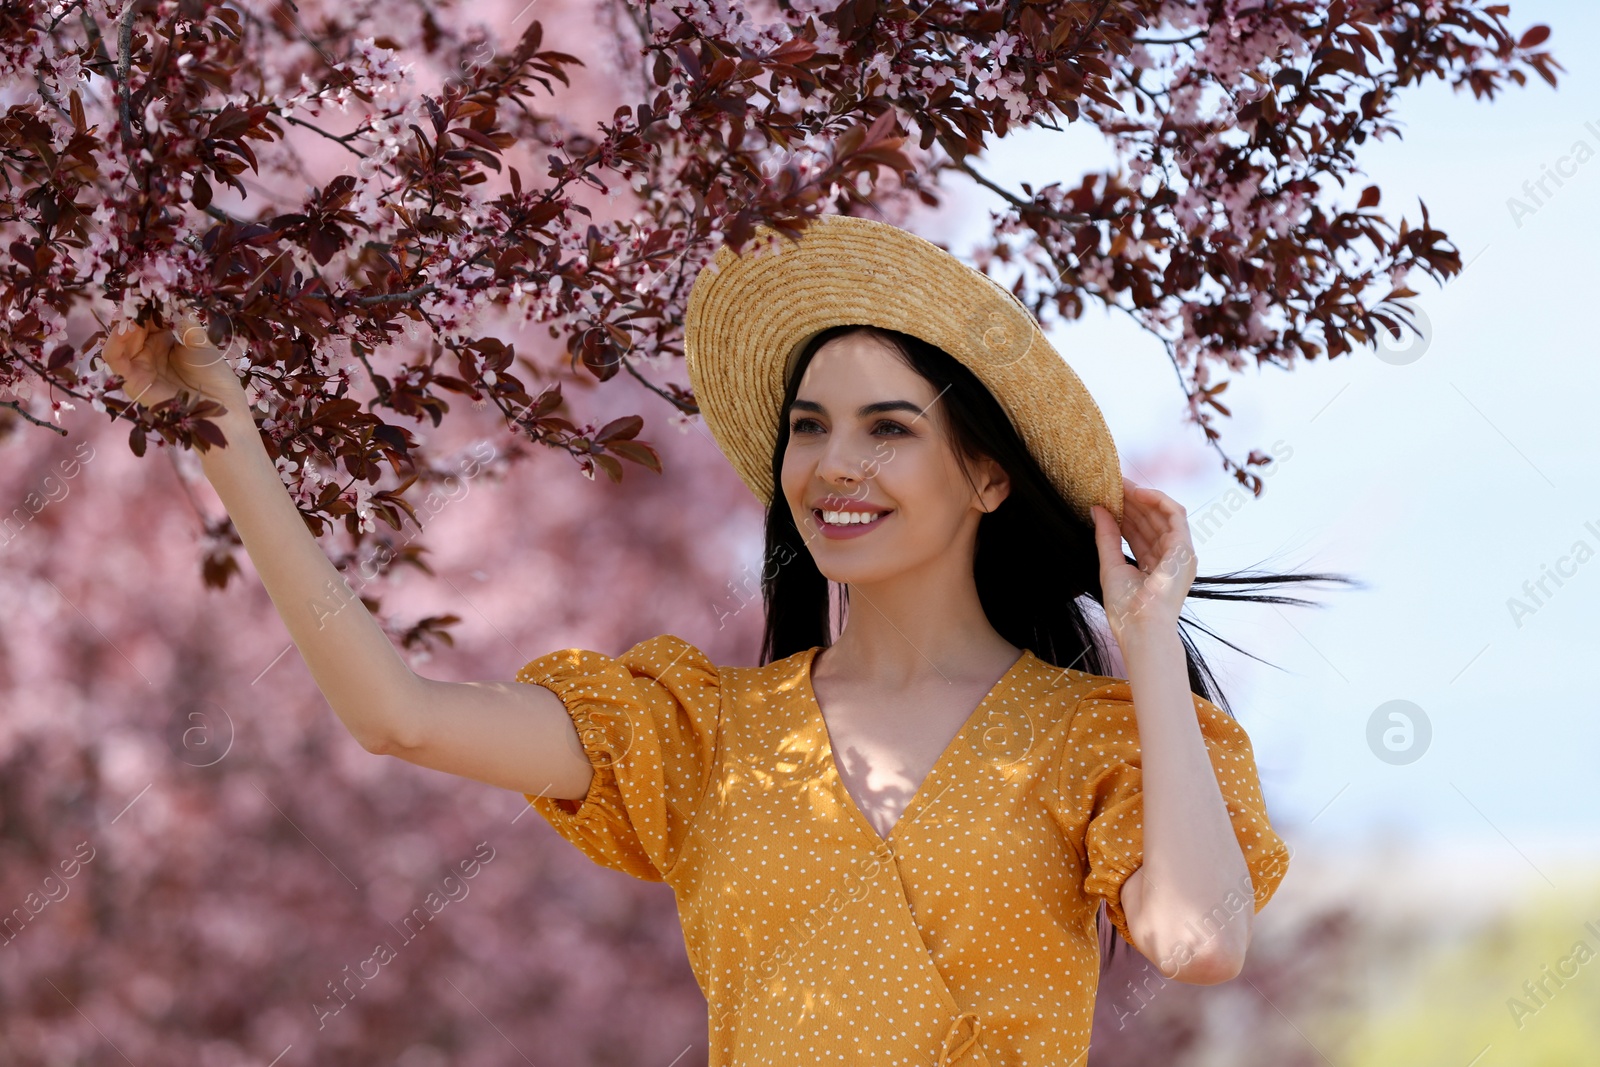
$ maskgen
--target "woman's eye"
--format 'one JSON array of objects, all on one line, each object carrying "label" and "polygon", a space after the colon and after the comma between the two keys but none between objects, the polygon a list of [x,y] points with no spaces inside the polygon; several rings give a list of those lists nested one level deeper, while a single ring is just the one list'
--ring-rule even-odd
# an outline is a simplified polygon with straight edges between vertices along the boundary
[{"label": "woman's eye", "polygon": [[[820,432],[820,426],[815,419],[807,418],[802,418],[794,420],[789,429],[790,435]],[[910,435],[910,431],[900,424],[889,420],[883,420],[874,425],[874,432],[892,431],[892,435]]]}]

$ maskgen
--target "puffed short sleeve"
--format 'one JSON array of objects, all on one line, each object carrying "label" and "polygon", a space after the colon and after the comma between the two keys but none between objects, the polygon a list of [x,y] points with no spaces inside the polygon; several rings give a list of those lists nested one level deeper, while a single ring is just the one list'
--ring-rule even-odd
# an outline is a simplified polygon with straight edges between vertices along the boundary
[{"label": "puffed short sleeve", "polygon": [[643,640],[617,657],[581,649],[556,650],[528,663],[515,675],[518,681],[544,686],[554,692],[567,708],[595,774],[582,802],[523,794],[542,817],[595,862],[647,881],[665,881],[676,861],[708,789],[714,762],[720,716],[719,673],[698,648],[670,634]]},{"label": "puffed short sleeve", "polygon": [[[1058,792],[1068,833],[1081,833],[1081,853],[1086,863],[1085,893],[1105,901],[1109,921],[1129,944],[1134,944],[1120,898],[1123,883],[1143,863],[1141,762],[1138,728],[1129,682],[1117,680],[1084,693],[1076,705],[1059,767]],[[1253,911],[1258,912],[1272,896],[1287,870],[1290,849],[1269,824],[1250,739],[1241,725],[1220,708],[1197,694],[1192,694],[1205,746],[1252,880],[1236,894],[1239,907],[1254,893]]]}]

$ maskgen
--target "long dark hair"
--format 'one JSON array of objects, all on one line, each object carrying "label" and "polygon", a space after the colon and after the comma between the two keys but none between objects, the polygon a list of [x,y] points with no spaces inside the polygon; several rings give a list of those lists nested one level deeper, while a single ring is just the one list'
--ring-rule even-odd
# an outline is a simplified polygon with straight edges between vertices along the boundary
[{"label": "long dark hair", "polygon": [[[1086,612],[1085,598],[1104,616],[1095,531],[1059,493],[1032,456],[997,400],[969,368],[935,345],[903,332],[849,323],[822,331],[806,343],[788,376],[772,458],[773,498],[766,515],[764,559],[783,562],[763,569],[763,596],[766,616],[761,658],[763,665],[832,641],[830,600],[837,600],[839,625],[848,602],[848,586],[839,585],[836,598],[810,554],[782,492],[781,470],[789,436],[789,412],[810,359],[829,341],[861,330],[884,340],[941,395],[955,447],[969,462],[983,456],[994,458],[1010,477],[1010,491],[1000,505],[979,520],[973,574],[985,616],[1002,637],[1054,666],[1109,676],[1112,666],[1102,633]],[[1308,605],[1314,602],[1295,597],[1249,594],[1245,589],[1312,581],[1355,583],[1340,575],[1301,573],[1236,572],[1194,578],[1188,596],[1203,599]],[[1185,628],[1192,627],[1246,655],[1251,655],[1192,619],[1180,618],[1179,629],[1191,690],[1233,716],[1224,694]],[[1106,967],[1117,940],[1102,913],[1099,927]]]}]

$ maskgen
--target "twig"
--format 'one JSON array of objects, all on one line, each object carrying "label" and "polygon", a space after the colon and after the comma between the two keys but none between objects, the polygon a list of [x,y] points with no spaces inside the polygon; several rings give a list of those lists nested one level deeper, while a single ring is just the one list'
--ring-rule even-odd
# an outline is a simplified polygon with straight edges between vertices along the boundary
[{"label": "twig", "polygon": [[1093,17],[1085,27],[1071,48],[1065,56],[1054,57],[1057,62],[1066,59],[1074,58],[1100,22],[1111,0],[1102,0],[1099,8]]},{"label": "twig", "polygon": [[16,401],[0,401],[0,407],[9,407],[16,411],[21,417],[34,424],[51,430],[64,437],[68,435],[65,428],[57,426],[49,422],[42,421],[27,411]]},{"label": "twig", "polygon": [[278,117],[289,123],[310,129],[324,137],[339,144],[348,151],[362,159],[367,159],[366,154],[351,146],[348,141],[362,132],[360,128],[341,137],[331,134],[317,126],[280,111]]},{"label": "twig", "polygon": [[372,306],[395,302],[402,302],[416,299],[429,293],[437,291],[437,287],[430,283],[415,289],[397,293],[372,295],[354,298],[349,302],[358,306]]},{"label": "twig", "polygon": [[700,412],[697,405],[684,402],[670,395],[641,375],[624,354],[619,360],[627,371],[647,388],[672,404],[680,410],[688,414],[696,414]]},{"label": "twig", "polygon": [[230,222],[236,225],[243,226],[250,225],[249,221],[234,216],[211,204],[208,205],[204,210],[206,214],[222,222]]},{"label": "twig", "polygon": [[1205,37],[1211,32],[1209,27],[1195,32],[1185,37],[1160,39],[1156,38],[1143,38],[1137,37],[1133,38],[1134,43],[1161,45],[1172,45],[1185,44]]},{"label": "twig", "polygon": [[1038,200],[1025,200],[985,177],[974,168],[964,159],[952,160],[953,165],[965,172],[981,185],[1000,195],[1010,203],[1021,210],[1038,214],[1066,223],[1080,223],[1097,221],[1095,216],[1081,213],[1068,213],[1059,211],[1041,204]]},{"label": "twig", "polygon": [[[1163,345],[1187,401],[1192,401],[1196,394],[1191,391],[1177,358],[1175,346],[1171,340],[1155,332],[1131,310],[1114,301],[1102,299],[1103,306],[1123,312],[1144,330],[1152,335]],[[1220,432],[1212,428],[1203,418],[1199,424],[1206,437],[1206,443],[1224,461],[1224,470],[1247,470],[1229,456],[1220,444]],[[1196,354],[1197,365],[1201,356]]]},{"label": "twig", "polygon": [[133,20],[137,9],[137,0],[130,0],[119,27],[119,54],[117,59],[118,83],[118,104],[125,146],[131,151],[134,144],[131,122],[131,88],[129,81],[131,62]]}]

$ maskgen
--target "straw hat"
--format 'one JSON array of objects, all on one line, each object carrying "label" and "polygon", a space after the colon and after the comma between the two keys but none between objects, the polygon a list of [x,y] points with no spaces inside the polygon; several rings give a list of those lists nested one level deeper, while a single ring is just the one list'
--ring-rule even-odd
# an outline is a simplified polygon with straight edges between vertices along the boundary
[{"label": "straw hat", "polygon": [[[690,384],[715,441],[758,500],[770,505],[774,492],[771,468],[788,371],[808,339],[834,325],[863,324],[905,332],[936,345],[971,369],[995,396],[1044,472],[1084,520],[1092,525],[1091,502],[1103,505],[1121,522],[1123,499],[1120,460],[1102,413],[1077,375],[1051,346],[1031,313],[1004,287],[928,241],[890,224],[851,216],[827,215],[812,219],[796,242],[762,226],[741,255],[724,246],[697,276],[687,305],[684,345]],[[763,248],[776,235],[777,245]]]}]

